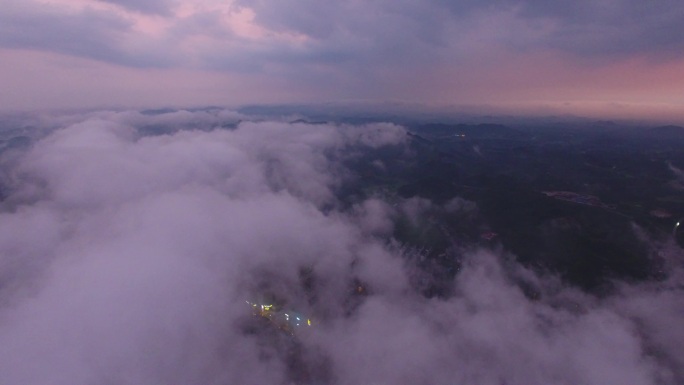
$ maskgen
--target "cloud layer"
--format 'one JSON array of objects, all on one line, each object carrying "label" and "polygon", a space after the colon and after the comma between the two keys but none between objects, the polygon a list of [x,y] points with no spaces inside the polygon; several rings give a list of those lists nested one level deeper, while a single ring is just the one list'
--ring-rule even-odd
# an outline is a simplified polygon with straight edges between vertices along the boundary
[{"label": "cloud layer", "polygon": [[[249,67],[281,66],[293,61],[312,66],[346,65],[339,60],[388,65],[417,66],[416,55],[427,61],[463,58],[487,50],[537,51],[556,50],[580,56],[646,55],[660,57],[679,57],[684,46],[681,23],[684,9],[678,1],[665,1],[653,4],[631,1],[579,1],[566,6],[535,1],[448,2],[436,0],[418,3],[400,3],[385,1],[362,3],[350,1],[328,2],[291,2],[260,0],[182,2],[176,1],[108,1],[44,2],[33,0],[29,2],[10,1],[4,2],[2,43],[4,47],[50,50],[134,66],[170,66],[190,54],[190,60],[185,65],[232,67],[242,60],[248,61]],[[156,51],[160,56],[150,62],[140,58]]]},{"label": "cloud layer", "polygon": [[[0,382],[15,384],[133,384],[168,383],[197,384],[526,384],[674,384],[684,382],[684,335],[679,327],[684,309],[681,282],[681,251],[673,245],[661,245],[662,253],[671,258],[670,277],[664,282],[621,285],[615,294],[600,299],[565,286],[555,278],[538,276],[488,249],[469,252],[447,298],[427,299],[416,292],[411,256],[390,238],[397,215],[417,216],[432,204],[421,199],[391,204],[379,196],[346,208],[337,199],[338,190],[356,177],[345,165],[360,154],[390,147],[403,152],[408,139],[403,128],[388,123],[359,126],[258,121],[228,110],[144,114],[137,112],[100,112],[41,120],[43,125],[60,127],[36,139],[33,145],[3,150],[3,199],[0,223]],[[312,318],[314,325],[287,333],[253,315],[249,302],[269,300]],[[477,208],[457,198],[446,209],[465,214]],[[518,284],[522,279],[541,293],[535,300],[526,297]]]}]

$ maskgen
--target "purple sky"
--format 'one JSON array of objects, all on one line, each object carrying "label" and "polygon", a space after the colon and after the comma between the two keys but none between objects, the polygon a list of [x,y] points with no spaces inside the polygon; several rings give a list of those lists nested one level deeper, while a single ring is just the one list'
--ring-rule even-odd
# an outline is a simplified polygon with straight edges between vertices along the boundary
[{"label": "purple sky", "polygon": [[407,102],[438,106],[473,106],[505,112],[538,113],[562,113],[684,120],[684,3],[674,0],[651,2],[632,0],[582,0],[558,3],[538,0],[514,1],[497,0],[475,1],[426,0],[422,1],[220,0],[1,0],[0,9],[0,104],[4,110],[72,107],[181,105],[312,102]]}]

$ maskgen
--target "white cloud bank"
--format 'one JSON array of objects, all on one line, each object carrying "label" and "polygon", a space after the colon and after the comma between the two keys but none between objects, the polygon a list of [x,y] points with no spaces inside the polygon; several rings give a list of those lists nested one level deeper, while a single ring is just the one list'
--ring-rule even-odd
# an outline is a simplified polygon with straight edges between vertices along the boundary
[{"label": "white cloud bank", "polygon": [[[402,144],[407,139],[402,128],[389,124],[355,126],[243,120],[235,129],[215,128],[245,117],[226,111],[153,114],[103,112],[59,120],[63,127],[38,141],[22,155],[5,153],[5,188],[9,191],[0,214],[0,383],[7,384],[307,384],[493,384],[618,384],[622,385],[673,384],[684,382],[684,333],[681,328],[684,306],[676,249],[667,251],[674,258],[670,281],[628,286],[600,300],[518,267],[506,272],[496,256],[484,251],[471,255],[454,284],[455,295],[448,299],[426,299],[416,294],[410,285],[403,257],[385,238],[396,209],[376,198],[345,212],[338,208],[334,190],[352,176],[342,163],[352,150]],[[245,301],[269,294],[315,319],[314,326],[290,336],[255,322]],[[530,301],[510,279],[512,273],[541,288],[542,299]],[[155,124],[201,128],[143,137],[138,128]],[[349,297],[356,279],[367,284],[367,297]],[[303,270],[312,278],[303,285]]]}]

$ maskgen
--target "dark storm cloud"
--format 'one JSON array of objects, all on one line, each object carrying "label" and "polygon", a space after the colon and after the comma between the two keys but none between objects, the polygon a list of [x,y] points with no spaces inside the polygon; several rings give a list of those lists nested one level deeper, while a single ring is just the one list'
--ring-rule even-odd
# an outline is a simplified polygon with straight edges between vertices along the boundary
[{"label": "dark storm cloud", "polygon": [[26,3],[8,3],[0,14],[0,47],[48,51],[94,59],[106,62],[138,67],[159,66],[167,66],[171,64],[168,56],[162,61],[153,50],[130,50],[126,48],[126,35],[131,32],[132,22],[118,15],[91,9],[84,9],[76,12],[64,10],[56,6]]},{"label": "dark storm cloud", "polygon": [[525,1],[492,1],[489,10],[508,9],[531,30],[541,32],[535,39],[517,41],[516,31],[510,31],[510,41],[524,48],[549,48],[587,56],[599,56],[642,54],[661,56],[681,56],[684,46],[684,5],[678,1],[670,0],[655,2],[648,2],[628,0],[610,1],[596,1],[550,2],[538,0]]},{"label": "dark storm cloud", "polygon": [[233,51],[218,49],[204,54],[204,58],[215,68],[229,69],[242,68],[276,75],[309,87],[313,85],[319,89],[335,90],[335,97],[344,99],[356,93],[360,89],[365,89],[367,98],[389,93],[382,84],[412,70],[416,74],[424,73],[429,68],[464,57],[454,46],[460,38],[448,14],[422,3],[377,2],[373,3],[353,2],[315,2],[305,3],[295,2],[246,1],[238,3],[255,11],[255,23],[266,29],[279,34],[301,36],[306,39],[291,44],[280,41],[265,40],[244,45],[244,50]]},{"label": "dark storm cloud", "polygon": [[118,5],[133,11],[150,14],[169,15],[176,1],[172,0],[98,0],[100,1]]},{"label": "dark storm cloud", "polygon": [[[304,37],[293,41],[271,38],[255,39],[241,38],[220,32],[219,19],[211,21],[212,14],[204,18],[210,21],[201,25],[213,30],[210,35],[226,44],[212,44],[212,48],[195,52],[196,62],[205,68],[256,74],[263,73],[287,79],[293,83],[321,89],[335,90],[333,98],[342,99],[354,97],[387,99],[407,93],[411,94],[437,87],[435,78],[454,72],[457,80],[459,68],[467,69],[494,60],[488,55],[509,54],[520,57],[530,54],[560,53],[581,60],[606,64],[630,58],[650,58],[657,61],[681,57],[684,47],[682,15],[684,6],[672,1],[657,4],[622,1],[555,3],[536,1],[450,1],[402,2],[381,0],[376,2],[238,0],[235,6],[248,8],[254,12],[254,23],[275,35]],[[194,29],[180,26],[173,41],[180,40]],[[414,91],[401,90],[407,80],[420,85],[408,88]],[[508,63],[503,62],[490,71],[506,70]]]},{"label": "dark storm cloud", "polygon": [[421,45],[430,45],[443,46],[451,37],[445,35],[445,27],[450,21],[437,7],[422,3],[396,2],[383,1],[371,3],[363,3],[350,1],[332,2],[307,1],[303,2],[277,2],[266,0],[241,0],[236,3],[255,10],[257,22],[271,30],[301,33],[315,40],[340,43],[343,47],[354,46],[358,51],[380,49],[387,53],[397,50],[405,52],[409,47],[417,48]]},{"label": "dark storm cloud", "polygon": [[366,48],[386,47],[385,53],[391,52],[408,54],[413,49],[425,45],[449,49],[458,55],[459,43],[470,33],[479,34],[483,31],[500,28],[494,35],[481,34],[481,44],[496,44],[522,50],[553,49],[585,56],[598,56],[618,54],[654,54],[677,55],[684,51],[684,5],[676,1],[650,2],[628,1],[591,1],[563,2],[494,0],[488,1],[459,1],[397,2],[383,1],[370,3],[344,2],[289,2],[261,0],[239,2],[255,10],[257,21],[268,28],[298,32],[322,41],[332,42],[339,37],[367,43]]},{"label": "dark storm cloud", "polygon": [[681,56],[684,46],[684,6],[681,2],[670,0],[654,2],[624,1],[583,1],[556,3],[540,1],[530,1],[523,3],[520,12],[521,17],[533,20],[546,19],[552,21],[555,25],[551,32],[545,45],[550,47],[588,55],[635,54],[643,53],[659,56]]},{"label": "dark storm cloud", "polygon": [[[684,5],[674,0],[657,2],[617,1],[586,1],[555,3],[532,0],[448,1],[402,2],[383,0],[374,2],[239,0],[229,6],[232,13],[243,7],[254,12],[254,22],[267,31],[259,38],[237,37],[222,13],[209,8],[196,8],[193,14],[180,16],[173,13],[174,6],[182,3],[164,0],[137,1],[123,0],[102,0],[134,12],[129,15],[88,7],[76,11],[63,9],[60,5],[11,1],[3,5],[0,28],[0,44],[5,47],[46,50],[136,67],[188,65],[212,69],[283,72],[322,72],[333,70],[353,76],[371,73],[381,77],[380,71],[409,70],[444,64],[455,65],[484,51],[536,52],[550,50],[569,53],[581,57],[605,57],[639,55],[662,57],[679,57],[684,50]],[[153,37],[132,28],[133,19],[138,13],[162,16],[169,24],[163,34]],[[212,40],[197,47],[182,43],[195,36]],[[292,34],[306,37],[305,42],[274,38],[280,34]]]}]

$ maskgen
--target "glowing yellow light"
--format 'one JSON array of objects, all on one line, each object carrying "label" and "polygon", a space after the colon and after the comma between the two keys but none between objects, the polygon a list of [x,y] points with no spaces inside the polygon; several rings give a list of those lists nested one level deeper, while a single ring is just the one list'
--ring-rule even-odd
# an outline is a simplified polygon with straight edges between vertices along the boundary
[{"label": "glowing yellow light", "polygon": [[311,325],[311,320],[309,319],[307,319],[307,323],[310,327]]}]

